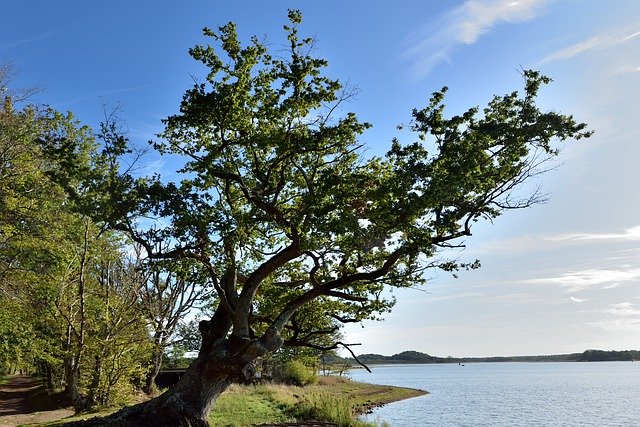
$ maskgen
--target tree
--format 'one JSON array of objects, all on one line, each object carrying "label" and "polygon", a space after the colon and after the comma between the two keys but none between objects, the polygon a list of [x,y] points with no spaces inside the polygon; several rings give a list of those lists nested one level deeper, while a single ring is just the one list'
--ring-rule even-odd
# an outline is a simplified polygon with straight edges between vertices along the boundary
[{"label": "tree", "polygon": [[[72,168],[87,170],[99,170],[99,164],[89,165],[91,151],[96,149],[93,135],[87,127],[80,126],[71,114],[61,114],[48,108],[29,105],[17,109],[14,100],[24,101],[30,90],[16,91],[11,89],[9,79],[12,75],[10,67],[0,66],[0,96],[6,96],[0,108],[0,365],[4,371],[17,368],[39,373],[44,377],[50,391],[64,385],[70,402],[80,410],[97,403],[110,403],[118,398],[146,364],[149,340],[144,321],[138,310],[138,283],[132,283],[130,271],[123,262],[122,234],[102,229],[88,217],[72,210],[72,201],[63,189],[46,176],[52,165],[45,157],[39,142],[42,138],[64,140],[77,150]],[[77,181],[68,181],[66,186],[84,191]]]},{"label": "tree", "polygon": [[[444,113],[445,88],[433,94],[426,108],[414,110],[409,128],[417,135],[416,141],[404,145],[395,139],[385,157],[364,157],[358,138],[369,126],[351,113],[336,118],[337,106],[349,98],[349,91],[322,73],[328,63],[311,55],[313,39],[299,37],[300,12],[290,10],[287,27],[288,57],[273,55],[255,36],[246,47],[240,43],[233,23],[203,33],[218,47],[199,45],[190,50],[191,56],[208,67],[207,79],[186,91],[178,114],[166,118],[162,139],[153,144],[159,152],[185,156],[181,183],[163,182],[159,177],[141,178],[113,170],[85,176],[84,193],[72,194],[84,212],[124,232],[144,248],[150,259],[189,259],[202,265],[215,292],[217,303],[211,319],[199,322],[202,343],[198,356],[175,386],[155,399],[86,424],[139,425],[206,425],[212,403],[231,383],[251,379],[255,373],[254,360],[275,351],[294,337],[298,345],[328,331],[327,323],[295,322],[297,314],[316,304],[324,319],[341,322],[375,318],[394,303],[383,298],[383,288],[423,285],[425,268],[440,268],[449,271],[477,266],[440,258],[443,248],[462,245],[477,220],[495,218],[506,211],[530,206],[544,198],[539,191],[523,195],[527,183],[543,171],[546,163],[558,154],[551,142],[589,136],[585,125],[557,112],[542,112],[534,105],[538,89],[551,80],[533,71],[524,71],[525,92],[494,97],[481,112],[477,107],[447,119]],[[48,142],[49,152],[59,159],[73,159],[73,147],[55,140]],[[56,178],[63,183],[79,171],[60,169]],[[107,145],[103,154],[108,157],[117,151]],[[140,218],[161,218],[150,226]],[[124,136],[114,146],[126,146]]]},{"label": "tree", "polygon": [[175,333],[179,327],[184,325],[183,318],[202,301],[205,297],[203,284],[207,282],[206,275],[194,268],[194,263],[189,260],[172,260],[160,262],[152,262],[140,267],[144,272],[144,279],[139,292],[139,308],[147,320],[152,334],[153,348],[151,359],[151,367],[145,379],[144,391],[148,394],[152,394],[155,389],[155,379],[161,369],[164,355],[167,348],[176,344]]},{"label": "tree", "polygon": [[39,366],[50,381],[51,368],[59,354],[51,346],[57,334],[49,315],[53,309],[53,283],[64,268],[64,251],[76,224],[74,219],[77,215],[63,208],[65,193],[45,176],[47,164],[37,140],[44,133],[66,128],[70,138],[85,138],[86,128],[76,128],[71,115],[65,116],[30,105],[18,110],[13,101],[15,94],[25,96],[30,91],[13,91],[5,78],[8,72],[0,71],[0,88],[6,97],[0,111],[0,299],[3,312],[3,327],[13,332],[2,335],[1,341],[11,341],[11,349],[3,352],[14,363],[22,364],[26,370]]}]

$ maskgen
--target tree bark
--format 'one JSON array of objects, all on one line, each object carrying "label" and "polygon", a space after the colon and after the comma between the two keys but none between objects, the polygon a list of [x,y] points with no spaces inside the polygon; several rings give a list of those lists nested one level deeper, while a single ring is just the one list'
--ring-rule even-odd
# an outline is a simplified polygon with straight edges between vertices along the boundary
[{"label": "tree bark", "polygon": [[155,384],[155,380],[161,368],[164,352],[164,346],[156,342],[153,349],[151,361],[152,365],[150,370],[146,377],[145,381],[145,385],[143,390],[146,394],[151,395],[155,392],[156,388]]},{"label": "tree bark", "polygon": [[252,340],[233,337],[218,339],[211,343],[204,342],[198,357],[185,372],[177,384],[166,392],[152,400],[130,407],[124,408],[118,412],[107,417],[87,420],[68,424],[70,426],[185,426],[209,427],[208,418],[212,407],[218,396],[234,382],[242,382],[252,379],[255,375],[255,359],[274,349],[271,346],[283,344],[277,333],[268,340]]},{"label": "tree bark", "polygon": [[88,394],[87,399],[87,408],[90,409],[96,405],[97,401],[97,393],[100,385],[101,365],[101,358],[97,355],[94,360],[94,367],[92,375],[92,380],[90,385]]},{"label": "tree bark", "polygon": [[81,409],[80,398],[78,386],[78,366],[75,362],[73,355],[68,355],[65,359],[64,365],[65,371],[65,392],[70,403],[77,409]]}]

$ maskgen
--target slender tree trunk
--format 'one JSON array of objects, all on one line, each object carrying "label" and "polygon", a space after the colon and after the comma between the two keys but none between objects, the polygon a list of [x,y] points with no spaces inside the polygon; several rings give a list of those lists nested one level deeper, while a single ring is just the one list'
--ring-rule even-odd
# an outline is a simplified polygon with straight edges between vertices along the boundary
[{"label": "slender tree trunk", "polygon": [[145,385],[143,390],[146,394],[150,395],[154,393],[156,389],[155,380],[157,376],[160,371],[162,364],[164,352],[164,347],[160,344],[156,343],[154,346],[152,356],[152,365],[150,370],[146,377],[145,381]]},{"label": "slender tree trunk", "polygon": [[75,362],[73,354],[69,354],[65,359],[65,383],[66,381],[65,391],[70,403],[75,407],[78,408],[80,399],[78,385],[78,374],[77,365]]},{"label": "slender tree trunk", "polygon": [[100,386],[101,366],[101,359],[99,356],[95,356],[94,365],[92,376],[92,380],[89,389],[87,397],[87,409],[91,409],[97,402],[97,393]]}]

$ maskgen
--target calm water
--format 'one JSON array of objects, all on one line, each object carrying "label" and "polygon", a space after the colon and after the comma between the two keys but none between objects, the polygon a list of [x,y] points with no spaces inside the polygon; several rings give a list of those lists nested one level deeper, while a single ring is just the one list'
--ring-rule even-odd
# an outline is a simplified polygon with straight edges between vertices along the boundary
[{"label": "calm water", "polygon": [[429,390],[428,395],[393,403],[377,409],[364,419],[380,423],[386,420],[392,427],[405,426],[640,426],[640,362],[560,363],[491,363],[428,365],[392,365],[372,366],[372,375],[362,369],[350,371],[350,375],[354,380],[372,383],[403,386]]}]

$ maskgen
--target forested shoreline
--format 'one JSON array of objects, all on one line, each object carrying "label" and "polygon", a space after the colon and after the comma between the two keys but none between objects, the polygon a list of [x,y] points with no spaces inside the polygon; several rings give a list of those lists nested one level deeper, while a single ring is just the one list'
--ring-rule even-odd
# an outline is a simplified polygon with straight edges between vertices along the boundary
[{"label": "forested shoreline", "polygon": [[369,365],[382,364],[427,364],[450,363],[470,363],[493,362],[585,362],[608,361],[633,361],[640,360],[640,350],[611,351],[595,350],[587,350],[581,353],[575,353],[551,355],[509,356],[467,357],[438,357],[415,351],[406,351],[389,356],[377,354],[363,354],[358,356],[357,359],[350,358],[342,360],[343,363],[357,364],[359,362]]}]

